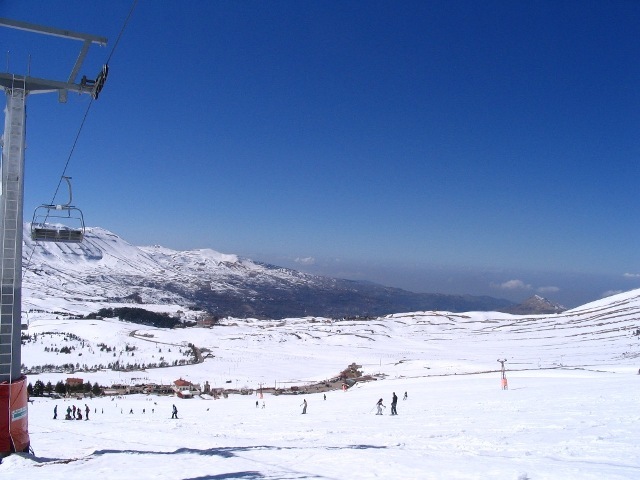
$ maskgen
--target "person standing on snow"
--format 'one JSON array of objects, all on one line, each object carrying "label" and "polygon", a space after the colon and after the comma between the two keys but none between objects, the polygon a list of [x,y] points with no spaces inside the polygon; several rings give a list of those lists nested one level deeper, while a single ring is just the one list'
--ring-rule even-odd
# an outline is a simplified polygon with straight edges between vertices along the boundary
[{"label": "person standing on snow", "polygon": [[302,404],[301,405],[303,408],[302,414],[306,414],[307,407],[307,403],[306,399],[304,399]]},{"label": "person standing on snow", "polygon": [[408,394],[406,390],[404,394],[403,400],[407,400],[408,398]]},{"label": "person standing on snow", "polygon": [[172,412],[172,419],[178,419],[177,413],[178,413],[177,407],[173,403]]},{"label": "person standing on snow", "polygon": [[54,408],[54,414],[53,418],[54,420],[57,419],[57,405],[55,405]]},{"label": "person standing on snow", "polygon": [[89,416],[90,410],[87,404],[85,404],[85,420],[89,420]]},{"label": "person standing on snow", "polygon": [[377,411],[376,415],[382,415],[382,409],[385,408],[386,408],[383,404],[383,400],[384,399],[380,398],[376,405],[377,407]]},{"label": "person standing on snow", "polygon": [[393,394],[391,405],[391,415],[397,415],[397,411],[396,408],[398,399],[394,391]]}]

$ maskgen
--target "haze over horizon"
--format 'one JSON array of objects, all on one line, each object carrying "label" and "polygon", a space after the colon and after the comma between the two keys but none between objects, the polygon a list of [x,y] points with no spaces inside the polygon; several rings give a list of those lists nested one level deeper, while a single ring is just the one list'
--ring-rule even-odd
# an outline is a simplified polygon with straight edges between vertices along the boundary
[{"label": "haze over horizon", "polygon": [[[630,214],[640,206],[635,187],[640,143],[639,2],[551,2],[520,3],[456,1],[257,2],[163,2],[140,0],[119,42],[118,37],[133,2],[26,1],[0,1],[1,17],[108,37],[107,48],[92,47],[80,74],[93,78],[109,56],[110,75],[99,100],[93,102],[72,156],[70,152],[91,99],[71,94],[67,104],[59,104],[55,93],[28,97],[25,222],[38,204],[50,203],[67,158],[74,189],[74,203],[83,210],[87,224],[107,228],[134,245],[158,244],[178,250],[206,248],[323,275],[369,281],[419,292],[489,295],[518,302],[536,293],[569,307],[640,286],[640,253],[637,244],[640,226]],[[0,27],[6,60],[0,70],[65,81],[81,47],[78,42]]]}]

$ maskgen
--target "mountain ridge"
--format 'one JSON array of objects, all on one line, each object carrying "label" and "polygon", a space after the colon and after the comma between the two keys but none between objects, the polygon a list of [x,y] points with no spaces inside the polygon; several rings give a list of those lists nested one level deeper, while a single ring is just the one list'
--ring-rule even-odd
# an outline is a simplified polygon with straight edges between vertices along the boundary
[{"label": "mountain ridge", "polygon": [[23,288],[32,307],[45,302],[45,298],[62,296],[68,299],[98,304],[115,303],[132,303],[177,304],[206,311],[215,316],[278,318],[313,315],[331,317],[360,316],[376,316],[408,311],[445,310],[455,312],[478,310],[499,310],[513,306],[512,302],[487,296],[455,295],[432,293],[416,293],[366,282],[313,275],[274,265],[258,262],[232,254],[224,254],[211,249],[178,251],[157,245],[137,247],[127,242],[116,234],[100,227],[88,227],[82,244],[68,244],[33,242],[25,223],[23,257],[24,273]]}]

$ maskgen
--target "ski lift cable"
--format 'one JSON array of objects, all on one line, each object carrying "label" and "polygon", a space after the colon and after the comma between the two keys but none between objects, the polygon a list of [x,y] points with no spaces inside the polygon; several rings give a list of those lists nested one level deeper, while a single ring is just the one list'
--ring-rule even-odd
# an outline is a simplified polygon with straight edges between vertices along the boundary
[{"label": "ski lift cable", "polygon": [[[50,204],[53,205],[63,180],[78,142],[81,133],[94,100],[94,96],[92,95],[77,133],[68,156],[61,175]],[[138,0],[134,0],[128,14],[123,23],[122,27],[110,52],[105,63],[108,72],[108,65],[113,55],[128,24],[137,4]]]},{"label": "ski lift cable", "polygon": [[110,60],[114,53],[125,30],[134,11],[137,4],[138,0],[133,0],[133,2],[129,12],[124,22],[117,38],[107,59],[106,64],[108,65]]},{"label": "ski lift cable", "polygon": [[[50,204],[53,205],[56,197],[62,184],[63,180],[67,177],[66,173],[77,144],[91,107],[95,98],[92,94],[86,110],[67,159]],[[109,62],[114,54],[116,49],[125,30],[137,5],[138,0],[134,0],[131,7],[113,46],[107,58],[105,66],[108,66]],[[29,256],[25,270],[29,271],[35,249],[35,242]]]},{"label": "ski lift cable", "polygon": [[65,164],[61,175],[51,201],[50,204],[53,205],[56,197],[59,191],[61,185],[65,177],[67,176],[66,173],[80,136],[87,118],[94,99],[91,98],[86,110],[83,118],[78,130]]}]

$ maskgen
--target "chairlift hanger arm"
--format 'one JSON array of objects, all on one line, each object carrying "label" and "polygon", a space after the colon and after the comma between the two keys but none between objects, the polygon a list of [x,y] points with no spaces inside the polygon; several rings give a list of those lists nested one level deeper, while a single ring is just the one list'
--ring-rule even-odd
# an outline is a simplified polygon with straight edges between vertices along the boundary
[{"label": "chairlift hanger arm", "polygon": [[[103,46],[107,45],[107,38],[99,36],[51,27],[38,25],[6,18],[0,17],[0,26],[65,38],[83,41],[82,47],[66,83],[58,81],[24,77],[25,90],[30,91],[44,92],[59,91],[59,102],[66,103],[67,91],[71,90],[80,93],[89,93],[96,99],[107,77],[103,67],[95,82],[99,85],[97,89],[91,82],[87,83],[85,77],[79,85],[75,81],[91,44],[97,44]],[[0,74],[0,86],[9,89],[17,77],[9,74]]]}]

